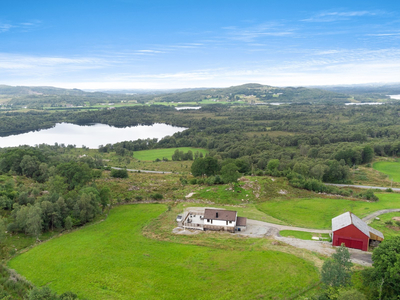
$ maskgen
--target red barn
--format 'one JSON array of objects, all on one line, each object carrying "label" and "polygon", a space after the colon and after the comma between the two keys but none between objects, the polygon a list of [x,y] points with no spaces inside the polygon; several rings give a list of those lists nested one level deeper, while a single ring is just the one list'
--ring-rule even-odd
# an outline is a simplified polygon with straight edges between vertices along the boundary
[{"label": "red barn", "polygon": [[333,232],[332,245],[335,246],[339,246],[342,244],[349,248],[359,249],[364,251],[368,251],[370,241],[376,241],[381,242],[384,238],[383,234],[379,231],[370,227],[363,221],[352,213],[351,212],[347,212],[332,219],[332,234]]}]

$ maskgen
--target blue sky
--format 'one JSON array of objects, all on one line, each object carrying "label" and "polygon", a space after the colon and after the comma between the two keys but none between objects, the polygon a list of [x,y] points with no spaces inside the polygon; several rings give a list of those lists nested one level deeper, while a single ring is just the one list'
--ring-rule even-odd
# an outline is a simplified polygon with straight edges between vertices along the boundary
[{"label": "blue sky", "polygon": [[14,0],[1,2],[0,9],[0,84],[21,85],[49,85],[70,88],[92,89],[222,87],[254,82],[270,85],[288,86],[396,82],[400,82],[400,1],[341,0],[331,1],[277,1],[195,0],[174,1],[136,0],[81,1]]}]

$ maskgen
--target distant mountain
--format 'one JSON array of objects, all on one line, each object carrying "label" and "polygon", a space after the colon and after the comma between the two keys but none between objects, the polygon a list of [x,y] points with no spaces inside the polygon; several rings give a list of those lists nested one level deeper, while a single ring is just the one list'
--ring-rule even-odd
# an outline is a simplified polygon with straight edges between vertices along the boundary
[{"label": "distant mountain", "polygon": [[357,94],[361,95],[366,94],[379,94],[384,96],[389,95],[400,95],[400,83],[389,83],[385,84],[379,83],[375,83],[371,84],[367,84],[347,85],[343,85],[321,86],[314,86],[312,87],[339,93],[353,94]]},{"label": "distant mountain", "polygon": [[85,89],[85,91],[90,92],[100,92],[110,94],[116,94],[135,95],[135,94],[142,95],[155,95],[171,93],[178,93],[191,91],[209,89],[207,88],[186,88],[182,89],[129,89],[105,90]]},{"label": "distant mountain", "polygon": [[246,103],[257,104],[277,102],[288,103],[343,103],[348,101],[348,95],[331,91],[321,89],[300,87],[276,87],[254,83],[250,83],[241,85],[224,88],[202,88],[192,89],[164,90],[140,90],[132,89],[110,91],[94,92],[85,91],[77,89],[66,89],[51,87],[37,87],[0,85],[0,95],[6,95],[11,97],[9,104],[32,107],[50,106],[54,107],[71,105],[80,106],[90,103],[92,106],[96,103],[130,101],[134,100],[140,103],[157,102],[197,102],[205,100],[226,101],[235,101],[240,100]]},{"label": "distant mountain", "polygon": [[254,101],[267,103],[276,102],[289,102],[293,103],[304,102],[314,102],[312,103],[331,102],[342,103],[347,101],[348,96],[346,95],[324,90],[301,87],[276,87],[254,83],[249,83],[247,84],[225,88],[217,88],[203,89],[185,92],[175,93],[169,93],[156,97],[158,101],[173,102],[187,102],[200,101],[208,98],[211,99],[227,99],[231,101],[250,97],[254,98]]},{"label": "distant mountain", "polygon": [[87,95],[93,96],[93,94],[101,95],[102,94],[104,95],[104,93],[92,93],[87,92],[77,89],[66,89],[53,87],[43,86],[37,86],[33,87],[27,86],[18,86],[0,85],[0,95],[20,96],[29,95],[43,95],[45,96],[50,95],[54,95],[61,96],[59,95],[78,96],[89,96]]}]

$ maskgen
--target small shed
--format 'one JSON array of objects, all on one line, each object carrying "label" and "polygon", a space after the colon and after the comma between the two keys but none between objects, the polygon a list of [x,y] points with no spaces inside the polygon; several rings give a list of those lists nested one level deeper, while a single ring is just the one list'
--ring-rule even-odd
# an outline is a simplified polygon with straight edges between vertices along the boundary
[{"label": "small shed", "polygon": [[247,218],[245,217],[237,217],[236,228],[237,231],[245,231],[247,226]]},{"label": "small shed", "polygon": [[333,235],[332,240],[332,246],[339,246],[343,244],[348,248],[352,248],[359,249],[364,251],[368,251],[369,244],[374,241],[381,242],[384,238],[383,234],[379,231],[370,227],[363,221],[351,212],[346,212],[332,219],[332,231]]}]

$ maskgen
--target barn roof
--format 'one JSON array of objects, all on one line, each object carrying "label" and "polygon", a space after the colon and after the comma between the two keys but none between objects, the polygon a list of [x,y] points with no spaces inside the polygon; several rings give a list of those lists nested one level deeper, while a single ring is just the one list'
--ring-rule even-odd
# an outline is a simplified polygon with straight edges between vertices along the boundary
[{"label": "barn roof", "polygon": [[339,230],[352,224],[367,236],[371,238],[373,237],[370,235],[375,235],[383,239],[384,238],[383,234],[379,231],[369,226],[363,221],[351,212],[346,212],[332,219],[332,230],[333,232]]},{"label": "barn roof", "polygon": [[362,232],[369,237],[370,237],[369,230],[369,226],[359,218],[352,213],[350,212],[346,212],[332,219],[332,231],[336,231],[352,224]]},{"label": "barn roof", "polygon": [[225,221],[236,221],[237,212],[236,211],[232,211],[220,209],[205,209],[204,215],[204,219],[222,220]]}]

